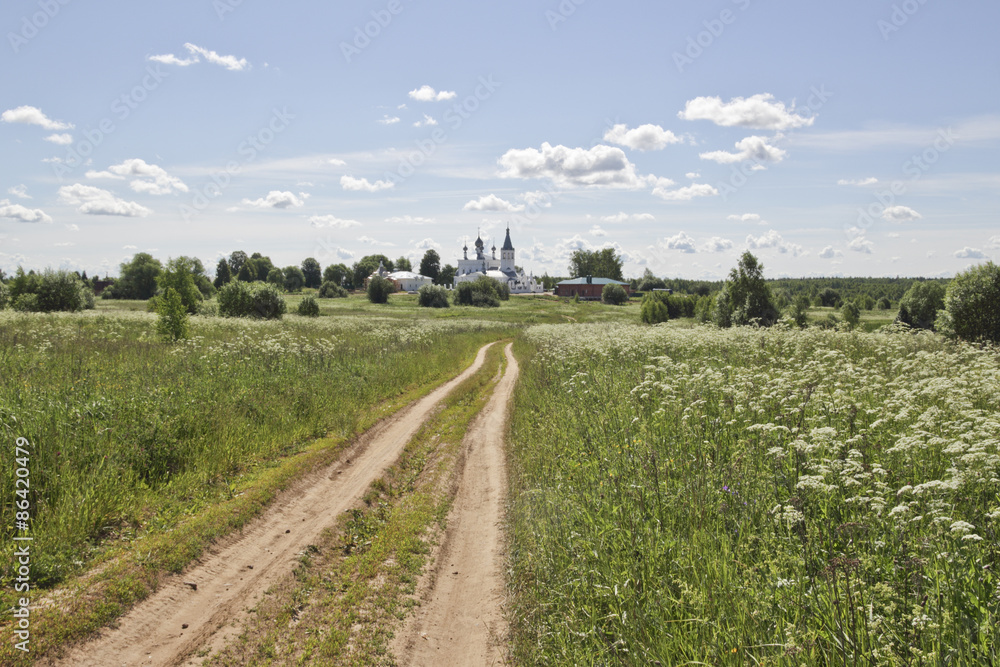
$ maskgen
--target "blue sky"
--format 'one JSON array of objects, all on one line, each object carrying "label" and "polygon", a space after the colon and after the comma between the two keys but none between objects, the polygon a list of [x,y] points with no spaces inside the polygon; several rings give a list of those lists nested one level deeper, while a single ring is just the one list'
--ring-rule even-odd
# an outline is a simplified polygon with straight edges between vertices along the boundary
[{"label": "blue sky", "polygon": [[162,258],[197,255],[209,266],[235,249],[265,253],[280,267],[313,255],[325,266],[379,252],[418,260],[429,247],[454,264],[465,238],[501,239],[509,223],[519,265],[536,274],[563,274],[573,249],[614,246],[625,259],[626,275],[721,278],[747,247],[759,256],[770,276],[870,275],[945,276],[1000,255],[1000,46],[994,36],[1000,5],[990,0],[846,0],[836,3],[747,0],[667,3],[585,0],[449,3],[430,0],[384,0],[350,3],[207,0],[146,1],[14,0],[0,7],[0,269],[53,267],[112,273],[137,250]]}]

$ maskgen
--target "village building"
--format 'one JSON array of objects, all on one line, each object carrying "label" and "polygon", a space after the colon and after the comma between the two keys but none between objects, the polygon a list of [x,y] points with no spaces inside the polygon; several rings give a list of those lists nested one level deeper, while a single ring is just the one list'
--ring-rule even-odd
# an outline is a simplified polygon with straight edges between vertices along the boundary
[{"label": "village building", "polygon": [[484,241],[478,235],[474,245],[475,256],[470,259],[468,245],[463,247],[463,258],[459,260],[453,284],[456,288],[461,282],[474,281],[484,275],[507,285],[512,294],[520,294],[543,293],[544,287],[534,277],[515,266],[515,250],[510,237],[510,231],[508,226],[504,243],[500,250],[501,254],[499,260],[496,255],[497,247],[493,245],[491,257],[486,257]]},{"label": "village building", "polygon": [[606,278],[598,278],[587,276],[559,282],[555,287],[553,295],[565,297],[578,297],[582,300],[601,300],[604,286],[608,284],[616,284],[622,286],[627,294],[630,294],[630,283]]},{"label": "village building", "polygon": [[366,280],[366,282],[377,276],[391,281],[397,291],[410,292],[417,292],[421,286],[433,284],[433,280],[429,277],[410,271],[399,271],[391,272],[386,268],[381,260],[379,266]]}]

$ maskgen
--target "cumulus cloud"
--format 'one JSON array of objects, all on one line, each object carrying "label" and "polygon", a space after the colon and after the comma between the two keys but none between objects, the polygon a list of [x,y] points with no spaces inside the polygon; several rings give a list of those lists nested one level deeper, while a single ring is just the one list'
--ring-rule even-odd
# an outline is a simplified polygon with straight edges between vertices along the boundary
[{"label": "cumulus cloud", "polygon": [[694,239],[682,231],[671,237],[664,238],[660,243],[661,247],[670,250],[677,250],[686,253],[695,253],[696,251]]},{"label": "cumulus cloud", "polygon": [[992,236],[987,243],[987,247],[995,249],[1000,248],[1000,236]]},{"label": "cumulus cloud", "polygon": [[58,194],[61,201],[68,204],[78,206],[78,212],[90,215],[103,215],[129,217],[144,217],[150,214],[151,210],[134,202],[127,201],[116,197],[110,192],[99,188],[78,183],[70,186],[64,186],[59,189]]},{"label": "cumulus cloud", "polygon": [[516,205],[503,199],[498,197],[494,193],[468,202],[463,206],[463,210],[472,211],[493,211],[516,212],[523,211],[526,207],[522,205]]},{"label": "cumulus cloud", "polygon": [[728,220],[739,222],[747,222],[764,223],[764,222],[759,214],[751,213],[748,213],[740,215],[731,215],[727,216]]},{"label": "cumulus cloud", "polygon": [[414,127],[434,126],[438,125],[438,121],[426,114],[423,114],[423,119],[414,123]]},{"label": "cumulus cloud", "polygon": [[52,131],[74,129],[74,124],[51,120],[38,108],[31,106],[22,106],[14,109],[7,110],[0,114],[0,121],[8,123],[15,123],[37,125],[44,129]]},{"label": "cumulus cloud", "polygon": [[597,237],[602,237],[607,236],[607,232],[598,225],[593,225],[588,232],[591,235]]},{"label": "cumulus cloud", "polygon": [[71,134],[67,133],[57,133],[45,137],[44,140],[59,145],[69,145],[73,143],[73,138]]},{"label": "cumulus cloud", "polygon": [[402,216],[396,216],[385,219],[385,222],[396,224],[417,225],[430,224],[435,222],[435,218],[416,217],[408,215],[404,215]]},{"label": "cumulus cloud", "polygon": [[776,249],[782,253],[788,253],[797,256],[803,253],[803,247],[793,243],[785,242],[782,236],[773,229],[758,237],[751,235],[747,235],[746,244],[750,249],[766,249],[771,248]]},{"label": "cumulus cloud", "polygon": [[748,160],[753,160],[757,162],[779,162],[787,155],[785,151],[769,144],[767,138],[754,135],[738,141],[735,145],[737,152],[715,151],[702,153],[698,156],[702,159],[714,161],[724,165]]},{"label": "cumulus cloud", "polygon": [[701,174],[697,172],[689,172],[685,174],[685,177],[691,180],[693,180],[701,177]]},{"label": "cumulus cloud", "polygon": [[308,222],[314,227],[319,228],[328,227],[341,229],[345,229],[362,225],[357,221],[349,219],[342,219],[332,215],[315,215],[308,218]]},{"label": "cumulus cloud", "polygon": [[271,208],[284,209],[292,207],[300,207],[304,205],[304,199],[309,196],[302,193],[297,197],[293,192],[272,190],[268,193],[266,197],[255,200],[245,199],[241,200],[243,204],[259,208]]},{"label": "cumulus cloud", "polygon": [[713,196],[718,195],[717,188],[707,184],[692,184],[692,185],[680,188],[676,190],[669,190],[665,187],[659,186],[653,189],[652,194],[669,201],[685,201],[690,200],[696,197]]},{"label": "cumulus cloud", "polygon": [[787,108],[783,102],[775,102],[773,95],[764,93],[752,96],[748,98],[736,97],[725,103],[718,97],[698,97],[687,102],[684,110],[678,113],[678,117],[684,120],[709,120],[720,126],[727,127],[735,126],[769,130],[783,130],[811,126],[815,119],[795,114],[795,107]]},{"label": "cumulus cloud", "polygon": [[660,150],[673,143],[680,143],[682,140],[671,132],[657,125],[649,124],[642,125],[636,128],[629,130],[625,124],[616,124],[604,134],[604,141],[641,151]]},{"label": "cumulus cloud", "polygon": [[882,218],[889,221],[900,222],[905,222],[923,218],[922,215],[917,212],[913,209],[905,206],[898,205],[885,208],[882,214]]},{"label": "cumulus cloud", "polygon": [[383,125],[390,125],[394,124],[399,123],[401,119],[395,116],[390,117],[389,115],[384,115],[383,119],[378,119],[376,122]]},{"label": "cumulus cloud", "polygon": [[19,204],[12,203],[5,198],[0,201],[0,217],[7,218],[29,223],[41,222],[48,223],[52,223],[52,218],[39,209],[30,209]]},{"label": "cumulus cloud", "polygon": [[31,199],[32,197],[27,194],[27,190],[25,184],[21,184],[8,188],[8,193],[19,198],[26,199]]},{"label": "cumulus cloud", "polygon": [[458,94],[453,91],[442,91],[438,92],[430,86],[425,84],[419,88],[409,92],[409,97],[417,101],[427,102],[438,101],[442,101],[454,99]]},{"label": "cumulus cloud", "polygon": [[551,199],[552,197],[552,193],[544,191],[530,191],[518,195],[518,198],[526,202],[527,206],[535,206],[543,208],[550,208],[552,205]]},{"label": "cumulus cloud", "polygon": [[381,242],[375,239],[365,235],[357,239],[359,242],[370,245],[378,246],[391,247],[396,245],[390,242]]},{"label": "cumulus cloud", "polygon": [[415,249],[420,250],[425,250],[434,249],[439,250],[443,247],[441,245],[430,238],[426,238],[414,244]]},{"label": "cumulus cloud", "polygon": [[841,179],[836,183],[840,186],[864,186],[873,185],[878,183],[878,179],[874,177],[868,177],[870,178],[847,180],[849,179]]},{"label": "cumulus cloud", "polygon": [[242,71],[250,68],[249,62],[244,58],[238,58],[232,55],[221,55],[214,51],[209,50],[191,43],[185,43],[184,46],[191,56],[187,58],[180,58],[172,54],[155,55],[149,56],[148,60],[164,64],[184,67],[199,63],[202,57],[209,63],[221,66],[230,71]]},{"label": "cumulus cloud", "polygon": [[502,170],[499,175],[504,178],[547,178],[559,187],[591,187],[637,189],[646,186],[652,182],[650,177],[640,177],[621,149],[600,144],[589,149],[579,148],[570,148],[561,145],[553,146],[546,142],[540,148],[510,149],[499,160]]},{"label": "cumulus cloud", "polygon": [[825,259],[832,259],[836,257],[842,257],[843,253],[839,250],[834,249],[832,246],[827,246],[819,253],[819,257]]},{"label": "cumulus cloud", "polygon": [[980,250],[966,246],[961,250],[955,252],[954,255],[956,258],[979,259],[989,259],[989,256]]},{"label": "cumulus cloud", "polygon": [[386,181],[378,180],[373,183],[369,182],[366,178],[357,179],[349,175],[345,175],[340,178],[340,183],[343,189],[349,191],[356,191],[375,192],[383,190],[393,189],[396,185],[391,181]]},{"label": "cumulus cloud", "polygon": [[178,178],[170,175],[162,168],[157,165],[149,164],[141,159],[128,159],[120,164],[111,166],[105,171],[86,171],[86,177],[92,179],[106,178],[119,180],[123,180],[129,177],[134,177],[129,186],[135,191],[156,195],[165,195],[175,192],[188,192],[188,187]]},{"label": "cumulus cloud", "polygon": [[720,237],[710,237],[701,247],[701,251],[710,253],[717,252],[723,252],[733,248],[734,244],[731,240]]},{"label": "cumulus cloud", "polygon": [[867,254],[872,254],[874,247],[873,243],[862,236],[857,236],[848,243],[848,249],[852,251]]}]

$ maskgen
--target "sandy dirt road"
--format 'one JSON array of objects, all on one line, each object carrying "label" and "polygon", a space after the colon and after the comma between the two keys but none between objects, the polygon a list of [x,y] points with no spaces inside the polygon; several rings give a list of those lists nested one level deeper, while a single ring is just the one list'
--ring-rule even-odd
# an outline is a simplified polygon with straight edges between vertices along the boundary
[{"label": "sandy dirt road", "polygon": [[206,650],[218,648],[237,635],[249,611],[268,588],[293,571],[299,554],[360,499],[370,483],[398,459],[405,446],[443,397],[482,366],[489,345],[480,349],[471,367],[420,400],[368,430],[339,461],[298,481],[249,526],[219,544],[181,575],[170,577],[155,594],[131,610],[114,628],[105,630],[96,639],[68,650],[62,658],[46,660],[40,664],[79,667],[113,667],[121,665],[199,665]]},{"label": "sandy dirt road", "polygon": [[504,439],[511,397],[518,373],[518,366],[509,344],[505,350],[508,366],[491,399],[467,432],[464,443],[465,463],[456,497],[448,516],[446,534],[434,566],[427,577],[429,587],[414,617],[397,636],[391,647],[401,665],[447,667],[475,667],[504,664],[503,643],[506,633],[503,614],[504,584],[502,557],[503,537],[501,523],[507,485]]}]

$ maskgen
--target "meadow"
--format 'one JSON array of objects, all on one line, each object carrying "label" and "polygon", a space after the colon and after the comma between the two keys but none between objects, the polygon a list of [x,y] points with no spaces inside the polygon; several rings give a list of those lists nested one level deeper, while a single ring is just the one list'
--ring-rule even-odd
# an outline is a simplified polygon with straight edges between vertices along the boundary
[{"label": "meadow", "polygon": [[514,408],[511,439],[512,485],[510,516],[513,649],[515,664],[908,665],[988,665],[1000,659],[1000,359],[997,349],[950,343],[933,334],[735,329],[726,330],[673,323],[655,326],[593,324],[531,327],[517,344],[524,368]]}]

